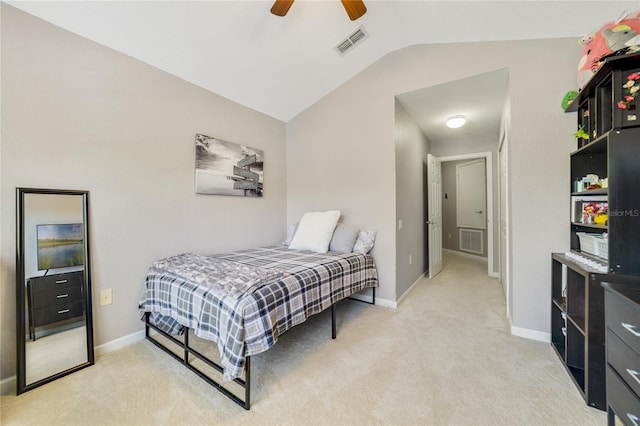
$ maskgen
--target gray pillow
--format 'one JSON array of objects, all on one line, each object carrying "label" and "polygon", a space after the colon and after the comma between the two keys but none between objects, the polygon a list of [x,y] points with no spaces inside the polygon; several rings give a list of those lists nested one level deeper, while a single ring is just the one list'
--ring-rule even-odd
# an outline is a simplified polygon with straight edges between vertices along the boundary
[{"label": "gray pillow", "polygon": [[353,227],[346,225],[342,224],[338,224],[335,229],[331,240],[329,246],[329,251],[333,252],[342,253],[348,253],[352,252],[354,246],[358,235],[359,230]]},{"label": "gray pillow", "polygon": [[287,233],[286,238],[283,244],[289,246],[294,236],[298,226],[299,222],[298,223],[291,225],[290,224],[287,228]]},{"label": "gray pillow", "polygon": [[353,253],[367,254],[371,251],[374,245],[376,234],[376,230],[366,230],[364,231],[359,231],[357,239],[355,244],[353,248]]}]

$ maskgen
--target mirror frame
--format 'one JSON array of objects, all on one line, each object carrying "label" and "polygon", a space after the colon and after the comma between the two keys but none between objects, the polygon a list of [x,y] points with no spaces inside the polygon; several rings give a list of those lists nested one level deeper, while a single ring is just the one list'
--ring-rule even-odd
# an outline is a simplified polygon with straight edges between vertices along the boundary
[{"label": "mirror frame", "polygon": [[[16,188],[16,291],[17,325],[17,395],[55,380],[87,367],[95,363],[94,353],[91,286],[89,238],[88,199],[89,191],[27,188]],[[85,362],[28,384],[26,382],[26,321],[25,317],[26,287],[25,265],[24,216],[24,199],[27,194],[62,195],[75,195],[82,196],[84,232],[84,253],[85,257],[84,268],[85,313],[87,353],[87,362]]]}]

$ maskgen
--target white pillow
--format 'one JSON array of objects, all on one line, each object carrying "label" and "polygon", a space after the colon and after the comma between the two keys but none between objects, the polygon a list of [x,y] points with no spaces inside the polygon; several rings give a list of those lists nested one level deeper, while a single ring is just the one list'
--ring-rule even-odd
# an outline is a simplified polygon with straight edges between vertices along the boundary
[{"label": "white pillow", "polygon": [[299,224],[289,247],[291,249],[309,250],[320,253],[326,253],[338,220],[340,216],[340,211],[335,210],[323,212],[308,212],[304,214]]}]

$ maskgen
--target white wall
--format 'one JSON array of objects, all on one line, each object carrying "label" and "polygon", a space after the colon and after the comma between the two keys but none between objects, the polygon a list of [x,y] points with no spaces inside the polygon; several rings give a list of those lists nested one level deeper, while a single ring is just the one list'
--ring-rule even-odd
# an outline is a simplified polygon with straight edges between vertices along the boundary
[{"label": "white wall", "polygon": [[[429,142],[414,120],[403,107],[400,101],[395,99],[395,156],[396,190],[396,295],[399,300],[417,279],[428,269],[428,250],[425,250],[428,239],[425,235],[426,220],[426,174],[427,154],[429,150]],[[399,229],[399,220],[402,220],[402,229]]]},{"label": "white wall", "polygon": [[511,109],[510,160],[512,268],[513,325],[522,329],[546,334],[549,325],[550,252],[568,248],[569,233],[566,221],[568,210],[566,183],[569,178],[568,161],[575,117],[562,112],[558,104],[565,93],[575,87],[575,73],[580,51],[574,39],[551,39],[547,40],[468,43],[412,46],[387,55],[290,121],[287,127],[287,179],[288,217],[291,222],[304,211],[315,208],[341,208],[353,223],[378,229],[379,234],[374,253],[381,279],[380,297],[392,299],[397,295],[395,290],[396,214],[394,131],[394,95],[504,68],[509,68]]},{"label": "white wall", "polygon": [[[99,345],[141,330],[137,307],[147,267],[153,259],[184,252],[210,253],[281,242],[284,237],[286,211],[285,124],[188,83],[129,57],[77,36],[2,4],[2,67],[1,246],[1,379],[15,375],[15,187],[38,187],[89,190],[89,217],[90,221],[95,343]],[[251,198],[199,195],[194,193],[195,133],[201,133],[265,150],[264,198]],[[99,306],[99,291],[108,288],[113,288],[113,305]]]}]

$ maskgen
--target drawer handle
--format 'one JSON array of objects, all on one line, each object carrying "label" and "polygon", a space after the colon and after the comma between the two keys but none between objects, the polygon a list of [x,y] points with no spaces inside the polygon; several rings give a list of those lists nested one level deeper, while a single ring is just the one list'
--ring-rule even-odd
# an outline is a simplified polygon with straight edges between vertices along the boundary
[{"label": "drawer handle", "polygon": [[633,378],[640,384],[640,374],[638,371],[630,369],[626,369],[627,373]]},{"label": "drawer handle", "polygon": [[63,298],[65,298],[69,296],[68,294],[61,294],[56,296],[58,299]]},{"label": "drawer handle", "polygon": [[621,325],[631,333],[637,337],[640,337],[640,332],[635,331],[635,329],[638,327],[634,325],[626,323],[621,323]]},{"label": "drawer handle", "polygon": [[640,417],[630,413],[627,413],[627,416],[630,420],[634,426],[640,426]]},{"label": "drawer handle", "polygon": [[56,284],[61,284],[66,283],[69,281],[66,279],[62,279],[64,280],[56,280]]},{"label": "drawer handle", "polygon": [[67,313],[71,310],[69,309],[65,309],[57,312],[59,313],[57,314],[62,314]]}]

